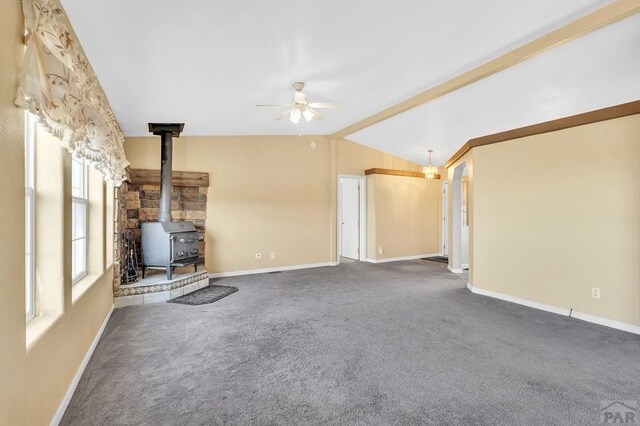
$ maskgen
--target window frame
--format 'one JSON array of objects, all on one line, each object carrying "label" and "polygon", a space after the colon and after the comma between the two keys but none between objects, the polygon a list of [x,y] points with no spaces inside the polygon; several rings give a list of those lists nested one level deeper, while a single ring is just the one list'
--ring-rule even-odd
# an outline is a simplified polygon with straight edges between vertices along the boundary
[{"label": "window frame", "polygon": [[35,117],[29,112],[25,110],[24,119],[25,126],[24,128],[25,178],[25,312],[27,321],[34,319],[36,315],[36,309],[35,248],[35,149],[35,140],[36,124]]},{"label": "window frame", "polygon": [[[72,227],[71,238],[72,278],[72,285],[76,284],[88,275],[88,253],[89,211],[88,188],[88,167],[84,158],[72,158]],[[74,275],[74,263],[76,258],[74,249],[75,241],[84,240],[84,248],[82,253],[84,268]],[[83,206],[84,215],[84,232],[82,237],[74,238],[76,222],[75,220],[76,210],[75,205]],[[73,195],[74,164],[79,164],[80,177],[79,194]]]}]

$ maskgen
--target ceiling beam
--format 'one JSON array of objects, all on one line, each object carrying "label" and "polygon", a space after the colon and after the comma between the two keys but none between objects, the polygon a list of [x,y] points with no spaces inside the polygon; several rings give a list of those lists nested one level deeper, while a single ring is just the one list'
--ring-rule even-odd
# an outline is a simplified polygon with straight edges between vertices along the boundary
[{"label": "ceiling beam", "polygon": [[504,70],[541,53],[623,19],[636,13],[640,12],[640,0],[618,0],[570,23],[504,54],[490,61],[429,89],[375,114],[338,131],[331,135],[332,138],[342,138],[387,119],[414,108]]}]

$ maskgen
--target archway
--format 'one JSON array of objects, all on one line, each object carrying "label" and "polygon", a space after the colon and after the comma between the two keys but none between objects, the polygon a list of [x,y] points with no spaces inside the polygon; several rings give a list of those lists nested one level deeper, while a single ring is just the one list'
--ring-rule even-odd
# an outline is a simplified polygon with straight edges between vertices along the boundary
[{"label": "archway", "polygon": [[462,186],[465,186],[468,173],[468,169],[465,162],[455,167],[451,189],[452,195],[452,205],[451,218],[452,236],[450,244],[451,248],[451,256],[449,265],[449,269],[455,273],[462,273],[464,268],[468,268],[468,227],[466,197],[469,195],[463,193],[467,190]]}]

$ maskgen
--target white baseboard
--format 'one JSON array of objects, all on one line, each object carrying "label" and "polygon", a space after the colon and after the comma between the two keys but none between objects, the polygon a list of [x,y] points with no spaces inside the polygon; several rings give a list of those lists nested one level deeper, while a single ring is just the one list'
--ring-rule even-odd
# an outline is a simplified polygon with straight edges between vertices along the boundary
[{"label": "white baseboard", "polygon": [[450,265],[447,265],[447,268],[453,273],[461,273],[464,271],[460,268],[454,268]]},{"label": "white baseboard", "polygon": [[224,272],[209,273],[209,278],[217,278],[237,276],[259,274],[273,272],[277,272],[294,270],[332,266],[337,266],[339,262],[322,262],[324,263],[305,264],[286,266],[256,269],[251,270],[247,270]]},{"label": "white baseboard", "polygon": [[441,256],[441,253],[432,253],[428,254],[415,255],[399,257],[392,258],[376,259],[368,258],[366,262],[375,263],[382,263],[398,261],[409,260],[414,260],[423,258],[428,257],[432,257]]},{"label": "white baseboard", "polygon": [[628,332],[640,335],[640,325],[636,325],[622,322],[576,311],[569,308],[565,308],[541,303],[500,293],[474,287],[470,282],[466,285],[470,291],[474,293],[534,308],[593,323]]},{"label": "white baseboard", "polygon": [[469,265],[467,264],[462,264],[461,267],[463,269],[469,269]]},{"label": "white baseboard", "polygon": [[474,293],[510,302],[546,311],[565,316],[569,316],[571,311],[569,308],[565,308],[552,305],[549,305],[509,295],[475,287],[471,285],[470,290]]},{"label": "white baseboard", "polygon": [[580,312],[573,310],[570,316],[577,319],[601,325],[621,330],[640,335],[640,325],[636,325],[622,322]]},{"label": "white baseboard", "polygon": [[91,358],[96,347],[114,310],[114,305],[112,305],[109,310],[102,324],[85,355],[72,381],[69,386],[65,395],[58,407],[50,423],[50,426],[57,426],[60,422],[72,398],[77,386],[88,363]]}]

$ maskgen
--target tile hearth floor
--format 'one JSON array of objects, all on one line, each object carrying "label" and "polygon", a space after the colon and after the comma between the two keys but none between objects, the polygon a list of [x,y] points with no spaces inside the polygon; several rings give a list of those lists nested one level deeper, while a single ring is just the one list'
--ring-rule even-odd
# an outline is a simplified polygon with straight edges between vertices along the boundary
[{"label": "tile hearth floor", "polygon": [[[138,282],[132,284],[122,285],[114,292],[114,304],[116,308],[133,305],[143,305],[162,302],[187,294],[207,286],[209,283],[209,275],[207,270],[201,267],[196,273],[190,268],[177,271],[174,275],[172,280],[167,280],[165,271],[149,271],[146,277]],[[183,272],[186,270],[190,272]]]},{"label": "tile hearth floor", "polygon": [[[132,288],[153,285],[159,285],[173,283],[195,275],[192,266],[187,268],[180,268],[175,271],[171,280],[167,279],[165,270],[147,270],[145,278],[131,284],[124,284],[119,287],[122,288]],[[206,269],[199,267],[197,273],[206,272]]]}]

